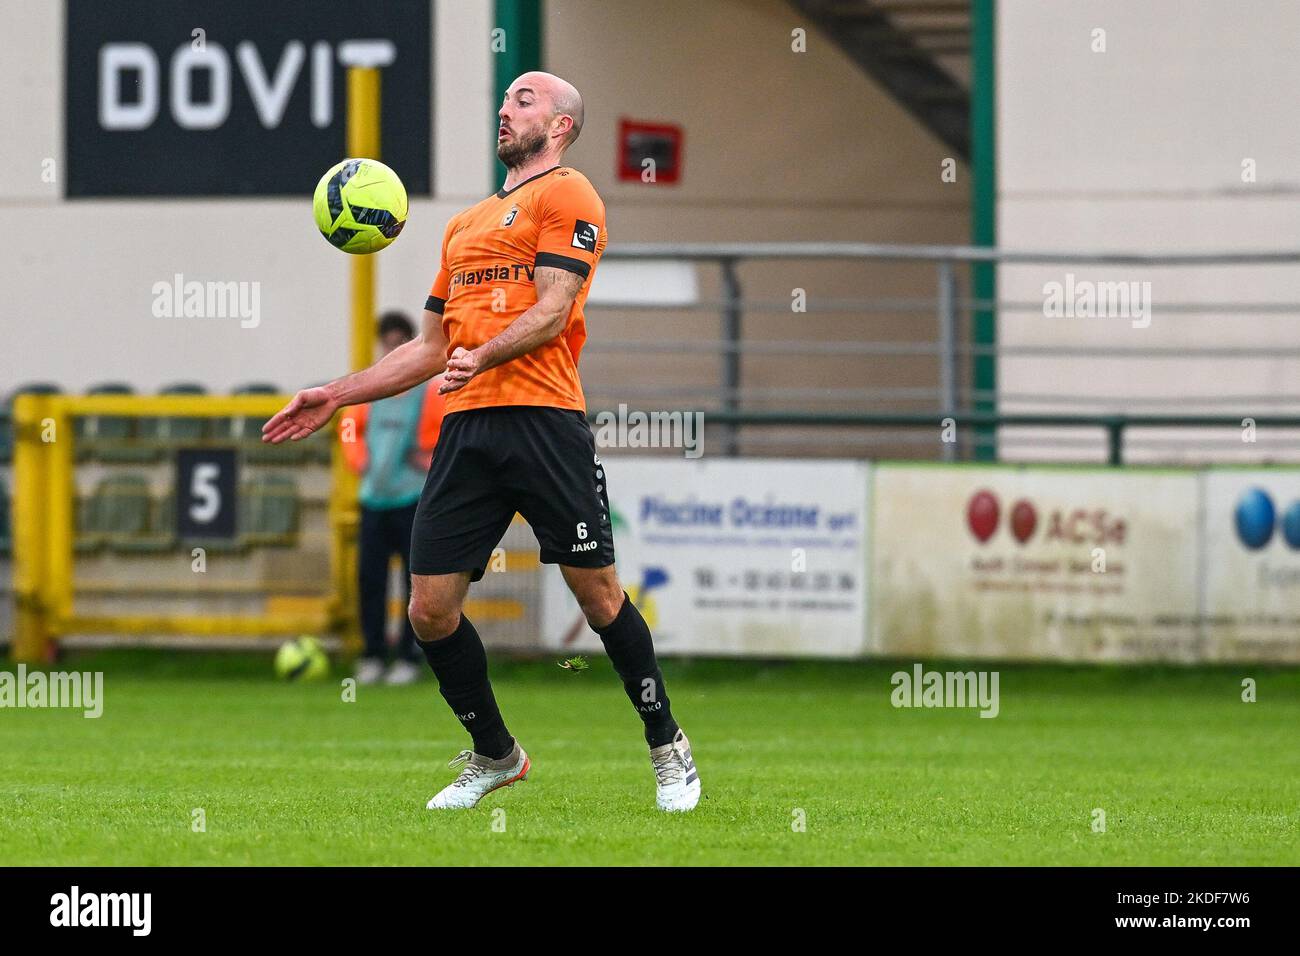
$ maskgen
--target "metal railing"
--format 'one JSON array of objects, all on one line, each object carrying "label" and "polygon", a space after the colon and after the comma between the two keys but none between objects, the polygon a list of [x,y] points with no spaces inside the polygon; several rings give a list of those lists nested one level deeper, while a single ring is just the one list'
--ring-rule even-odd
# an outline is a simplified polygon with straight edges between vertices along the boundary
[{"label": "metal railing", "polygon": [[[620,395],[709,401],[705,420],[724,427],[724,449],[735,454],[740,426],[785,426],[899,430],[936,429],[944,418],[974,430],[963,443],[941,443],[940,456],[950,460],[980,448],[996,448],[998,430],[1006,428],[1100,429],[1106,436],[1106,458],[1113,463],[1123,462],[1126,432],[1133,428],[1241,428],[1245,416],[1261,427],[1300,429],[1300,393],[1260,395],[1258,385],[1249,393],[1171,394],[1160,398],[1138,395],[1019,394],[1005,389],[978,389],[969,370],[973,362],[1018,358],[1129,361],[1209,359],[1228,361],[1300,358],[1300,335],[1295,347],[1269,343],[1222,346],[1044,345],[970,341],[961,319],[984,315],[1044,312],[1044,302],[963,296],[958,271],[975,266],[1109,266],[1136,269],[1293,266],[1300,263],[1300,251],[1153,254],[1133,252],[1035,252],[964,246],[760,242],[756,243],[632,243],[613,246],[604,255],[606,261],[683,261],[715,266],[721,295],[686,305],[627,304],[589,307],[589,313],[610,310],[716,311],[719,318],[717,338],[636,340],[594,335],[586,346],[591,352],[671,355],[689,351],[718,357],[716,381],[620,382],[603,390]],[[788,298],[746,299],[739,271],[745,262],[818,261],[930,264],[934,270],[934,296],[810,299],[795,320],[835,313],[862,318],[862,334],[850,340],[754,339],[746,337],[746,316],[793,312]],[[875,389],[837,380],[782,387],[745,385],[742,358],[778,355],[796,357],[935,358],[938,371],[933,381]],[[1238,301],[1188,301],[1160,303],[1161,317],[1216,314],[1300,316],[1300,302]],[[902,342],[873,339],[870,321],[883,313],[933,316],[932,336]],[[806,407],[831,402],[856,404],[862,411],[846,412]],[[782,411],[745,408],[748,403],[766,400],[782,401]],[[1195,414],[1156,414],[1161,406],[1196,409]],[[879,409],[879,405],[914,405],[923,402],[930,410]],[[1030,413],[1025,407],[1066,406],[1058,412]],[[603,391],[598,383],[588,394]]]},{"label": "metal railing", "polygon": [[[644,399],[661,408],[701,411],[722,437],[723,452],[736,453],[742,428],[762,428],[776,445],[782,426],[814,430],[835,442],[849,432],[855,455],[865,454],[860,440],[869,430],[898,437],[897,443],[932,443],[940,423],[949,418],[965,432],[960,442],[939,442],[938,454],[945,459],[997,454],[1000,439],[1045,450],[1077,448],[1080,441],[1041,435],[1046,428],[1101,434],[1106,460],[1123,461],[1132,429],[1239,429],[1247,416],[1259,427],[1300,430],[1300,375],[1294,393],[1267,393],[1258,383],[1237,392],[1168,389],[1166,395],[1092,394],[979,387],[970,371],[975,362],[1043,358],[1134,362],[1207,358],[1226,363],[1300,358],[1300,333],[1294,345],[1270,343],[1195,346],[1051,345],[970,341],[975,315],[1041,313],[1043,301],[978,297],[964,294],[961,271],[977,266],[1110,266],[1141,269],[1281,267],[1300,265],[1300,251],[1155,254],[1123,252],[1033,252],[963,246],[764,242],[760,243],[629,243],[610,247],[605,261],[681,261],[715,267],[719,294],[687,304],[588,305],[588,312],[654,310],[661,313],[714,313],[717,333],[711,338],[620,339],[604,329],[586,342],[587,354],[665,356],[702,353],[716,357],[715,377],[658,377],[645,381],[621,378],[606,385],[583,368],[593,412],[604,407],[601,397]],[[811,296],[796,315],[788,298],[747,297],[740,272],[744,264],[783,262],[919,264],[933,269],[933,295]],[[821,376],[779,385],[746,383],[744,358],[775,358],[893,360],[935,359],[933,377],[883,386]],[[822,315],[853,316],[861,333],[837,340],[788,337],[777,339],[747,336],[747,318],[787,315],[810,327]],[[1231,315],[1300,317],[1300,301],[1161,301],[1160,316]],[[905,341],[882,340],[872,323],[887,315],[931,321]],[[1270,445],[1300,452],[1300,438],[1294,445]],[[0,438],[8,423],[0,408]],[[1213,441],[1197,436],[1196,442],[1207,448]]]}]

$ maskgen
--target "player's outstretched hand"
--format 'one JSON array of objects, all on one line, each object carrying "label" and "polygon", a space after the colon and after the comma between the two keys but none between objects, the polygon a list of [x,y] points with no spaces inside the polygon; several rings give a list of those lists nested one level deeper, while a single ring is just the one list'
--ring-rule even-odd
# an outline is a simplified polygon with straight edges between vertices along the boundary
[{"label": "player's outstretched hand", "polygon": [[288,440],[298,440],[308,436],[328,422],[337,410],[337,405],[324,387],[300,390],[287,405],[266,422],[262,430],[262,441],[275,444]]},{"label": "player's outstretched hand", "polygon": [[445,394],[463,388],[479,371],[479,359],[473,352],[458,346],[453,352],[447,363],[446,370],[443,376],[443,382],[439,388],[439,394]]}]

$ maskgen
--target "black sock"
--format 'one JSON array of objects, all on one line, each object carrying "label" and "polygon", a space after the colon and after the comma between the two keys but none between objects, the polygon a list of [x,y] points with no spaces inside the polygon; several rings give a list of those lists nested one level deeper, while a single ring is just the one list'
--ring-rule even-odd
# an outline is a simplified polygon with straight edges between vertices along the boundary
[{"label": "black sock", "polygon": [[662,674],[656,661],[650,630],[636,606],[625,594],[625,600],[615,620],[597,632],[616,671],[622,679],[626,694],[645,724],[645,739],[651,748],[671,743],[679,727],[672,716]]},{"label": "black sock", "polygon": [[471,623],[462,615],[457,629],[448,637],[431,642],[417,641],[439,682],[440,692],[473,739],[474,752],[492,759],[501,759],[512,751],[514,741],[505,726],[494,697],[488,675],[486,653],[479,635]]}]

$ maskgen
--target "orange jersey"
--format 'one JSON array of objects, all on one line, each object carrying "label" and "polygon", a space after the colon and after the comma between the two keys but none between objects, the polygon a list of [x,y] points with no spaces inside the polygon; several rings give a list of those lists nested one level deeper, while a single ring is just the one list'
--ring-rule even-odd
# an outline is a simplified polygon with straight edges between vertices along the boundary
[{"label": "orange jersey", "polygon": [[584,174],[568,167],[556,167],[497,193],[451,219],[445,233],[440,268],[426,307],[443,315],[442,327],[449,343],[449,354],[460,346],[470,351],[496,336],[537,302],[533,273],[537,266],[561,268],[578,274],[586,279],[576,298],[560,335],[530,352],[473,377],[462,389],[446,394],[446,413],[482,407],[518,405],[587,410],[576,365],[587,336],[583,309],[597,262],[606,245],[604,204]]}]

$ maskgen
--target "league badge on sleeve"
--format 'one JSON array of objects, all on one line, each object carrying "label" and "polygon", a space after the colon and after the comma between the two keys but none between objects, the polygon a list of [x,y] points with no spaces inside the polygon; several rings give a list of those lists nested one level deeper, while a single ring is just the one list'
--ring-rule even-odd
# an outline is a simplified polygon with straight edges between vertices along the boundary
[{"label": "league badge on sleeve", "polygon": [[597,226],[578,218],[575,223],[575,227],[571,246],[595,253],[599,230]]}]

